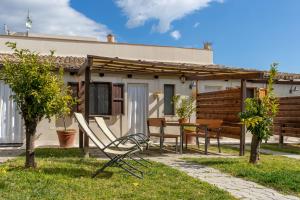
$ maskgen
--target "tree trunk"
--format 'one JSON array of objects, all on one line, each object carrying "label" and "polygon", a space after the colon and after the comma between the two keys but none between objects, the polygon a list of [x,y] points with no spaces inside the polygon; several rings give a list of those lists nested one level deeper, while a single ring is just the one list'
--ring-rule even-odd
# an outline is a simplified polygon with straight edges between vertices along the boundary
[{"label": "tree trunk", "polygon": [[27,121],[27,123],[25,119],[26,133],[26,157],[25,168],[36,168],[35,156],[34,145],[35,136],[37,124],[37,121]]},{"label": "tree trunk", "polygon": [[260,149],[261,139],[260,139],[255,135],[253,135],[252,138],[251,147],[250,158],[249,162],[253,164],[257,164],[259,160]]}]

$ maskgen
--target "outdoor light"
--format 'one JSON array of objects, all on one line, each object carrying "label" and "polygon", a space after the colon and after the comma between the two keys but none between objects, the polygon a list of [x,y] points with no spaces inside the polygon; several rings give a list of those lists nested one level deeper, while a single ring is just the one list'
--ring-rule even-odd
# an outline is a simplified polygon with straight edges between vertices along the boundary
[{"label": "outdoor light", "polygon": [[192,81],[189,86],[190,89],[194,89],[192,88],[196,87],[196,81]]},{"label": "outdoor light", "polygon": [[186,78],[183,74],[180,78],[181,83],[183,83],[184,84],[186,80]]},{"label": "outdoor light", "polygon": [[127,74],[127,78],[132,78],[132,74]]},{"label": "outdoor light", "polygon": [[296,92],[300,90],[295,86],[294,89],[292,85],[289,91],[290,94],[294,94],[292,93]]},{"label": "outdoor light", "polygon": [[104,73],[99,73],[100,78],[101,77],[104,77]]},{"label": "outdoor light", "polygon": [[154,79],[158,79],[159,77],[160,76],[156,75],[155,74]]},{"label": "outdoor light", "polygon": [[29,14],[29,10],[28,9],[28,13],[25,25],[26,25],[27,33],[27,37],[29,33],[30,28],[31,30],[32,25],[32,21]]},{"label": "outdoor light", "polygon": [[72,76],[74,76],[76,73],[77,72],[71,71],[70,74]]}]

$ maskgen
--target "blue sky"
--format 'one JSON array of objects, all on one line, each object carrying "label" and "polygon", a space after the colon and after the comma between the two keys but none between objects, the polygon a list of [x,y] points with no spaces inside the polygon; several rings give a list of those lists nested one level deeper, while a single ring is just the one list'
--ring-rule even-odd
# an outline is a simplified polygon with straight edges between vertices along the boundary
[{"label": "blue sky", "polygon": [[[24,31],[24,23],[28,8],[33,21],[32,32],[55,34],[93,36],[103,40],[108,33],[115,34],[118,42],[145,44],[164,45],[201,48],[204,41],[212,42],[214,51],[214,63],[249,68],[268,69],[271,62],[280,62],[280,71],[300,73],[300,0],[83,0],[57,0],[47,1],[25,0],[6,0],[1,0],[0,9],[0,24],[9,24],[9,28],[15,31]],[[16,18],[11,16],[21,16]]]}]

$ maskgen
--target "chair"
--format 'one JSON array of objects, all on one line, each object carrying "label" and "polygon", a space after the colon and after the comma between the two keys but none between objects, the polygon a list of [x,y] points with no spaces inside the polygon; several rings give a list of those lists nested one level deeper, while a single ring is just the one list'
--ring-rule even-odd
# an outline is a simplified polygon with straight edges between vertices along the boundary
[{"label": "chair", "polygon": [[[115,164],[130,174],[138,178],[143,178],[143,172],[138,169],[127,162],[124,160],[127,158],[131,159],[131,155],[133,155],[136,153],[140,152],[142,149],[136,141],[131,139],[132,138],[121,138],[109,143],[106,143],[100,140],[91,129],[89,126],[81,113],[76,113],[75,111],[74,115],[79,125],[80,130],[84,132],[94,143],[98,148],[98,149],[102,151],[104,155],[108,157],[110,160],[106,163],[98,170],[92,175],[93,178],[97,176],[99,173],[103,172],[106,168],[111,166]],[[137,144],[131,148],[126,150],[122,150],[118,148],[118,145],[125,142],[129,141],[129,140]],[[128,166],[129,168],[125,167],[124,165]],[[138,174],[134,172],[138,172],[140,174]]]},{"label": "chair", "polygon": [[[128,142],[124,143],[119,143],[117,144],[118,148],[126,149],[130,149],[136,146],[136,143],[140,144],[140,145],[145,144],[148,146],[150,139],[147,137],[142,133],[137,133],[135,134],[129,134],[128,136],[120,137],[123,138],[130,138],[132,139]],[[109,128],[102,117],[94,117],[96,123],[102,132],[106,137],[111,142],[117,141],[118,139]],[[149,163],[151,163],[140,156],[136,154],[136,156],[140,158],[140,159]],[[145,167],[147,167],[147,166],[137,160],[135,161]],[[132,140],[136,141],[135,142],[135,143],[128,143]],[[132,159],[134,159],[133,157]]]},{"label": "chair", "polygon": [[199,143],[199,138],[205,138],[205,154],[207,154],[208,145],[210,138],[217,139],[217,142],[219,153],[221,153],[220,143],[220,139],[221,127],[223,123],[223,120],[217,119],[197,119],[196,122],[197,124],[201,124],[193,131],[189,130],[184,130],[185,141],[186,149],[187,147],[187,137],[190,136],[196,137],[196,143],[198,147],[199,148],[200,148]]},{"label": "chair", "polygon": [[[117,140],[117,138],[113,132],[109,129],[104,120],[102,117],[96,117],[94,118],[95,120],[97,125],[101,130],[106,137],[112,142],[116,140]],[[130,134],[127,136],[125,136],[125,138],[127,137],[131,138],[140,144],[148,144],[149,142],[149,138],[144,135],[146,134],[141,133],[138,133],[134,134]],[[122,144],[122,143],[117,147],[122,148],[130,148],[133,146],[135,146],[136,145],[132,143],[128,143]]]},{"label": "chair", "polygon": [[[165,119],[163,118],[148,118],[147,122],[148,134],[149,137],[156,137],[160,138],[160,153],[162,153],[163,146],[164,140],[164,139],[168,138],[172,138],[175,139],[176,144],[175,147],[176,154],[178,151],[178,139],[180,136],[176,134],[166,134],[164,131],[164,129],[166,125]],[[159,127],[159,133],[154,133],[150,131],[150,127]]]}]

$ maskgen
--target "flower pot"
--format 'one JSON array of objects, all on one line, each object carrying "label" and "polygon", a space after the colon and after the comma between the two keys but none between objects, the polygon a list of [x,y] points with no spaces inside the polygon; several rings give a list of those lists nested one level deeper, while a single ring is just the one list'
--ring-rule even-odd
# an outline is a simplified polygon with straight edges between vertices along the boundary
[{"label": "flower pot", "polygon": [[60,147],[65,148],[69,148],[74,146],[75,136],[76,130],[74,129],[67,129],[66,131],[64,130],[57,130],[58,140],[59,138]]},{"label": "flower pot", "polygon": [[178,120],[180,124],[183,123],[187,123],[188,121],[188,119],[186,118],[182,118]]}]

